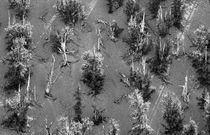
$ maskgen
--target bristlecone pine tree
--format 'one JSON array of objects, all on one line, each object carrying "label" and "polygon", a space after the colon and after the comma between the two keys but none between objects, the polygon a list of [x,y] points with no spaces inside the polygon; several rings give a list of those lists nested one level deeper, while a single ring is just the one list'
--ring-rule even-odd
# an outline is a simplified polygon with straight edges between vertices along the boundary
[{"label": "bristlecone pine tree", "polygon": [[196,37],[193,39],[192,40],[192,47],[196,48],[195,49],[195,51],[190,52],[188,56],[191,61],[192,65],[196,72],[196,79],[199,85],[199,88],[204,88],[208,90],[210,87],[210,68],[209,70],[210,60],[209,62],[210,58],[210,30],[208,30],[204,27],[206,26],[201,25],[200,27],[196,29],[194,33],[195,33]]},{"label": "bristlecone pine tree", "polygon": [[82,74],[81,81],[90,88],[90,92],[87,93],[94,96],[95,96],[101,93],[103,88],[105,76],[102,67],[103,63],[103,57],[101,53],[97,52],[94,52],[88,51],[84,53],[82,57],[85,62],[86,63],[81,66]]},{"label": "bristlecone pine tree", "polygon": [[153,130],[148,123],[147,114],[146,114],[149,109],[150,103],[151,102],[144,102],[144,101],[141,94],[138,90],[136,90],[128,96],[130,104],[131,114],[131,119],[133,123],[132,125],[132,129],[129,132],[130,135],[152,135],[153,131]]},{"label": "bristlecone pine tree", "polygon": [[135,17],[140,11],[140,7],[138,3],[137,4],[136,0],[129,0],[126,2],[126,6],[124,11],[127,16],[127,21],[129,21],[132,16]]},{"label": "bristlecone pine tree", "polygon": [[142,97],[144,101],[145,102],[149,101],[151,98],[151,96],[155,91],[156,90],[151,87],[151,77],[148,72],[145,74],[143,74],[139,71],[132,70],[132,69],[131,67],[130,74],[130,75],[128,79],[133,90],[134,89],[138,89],[141,94],[142,92]]},{"label": "bristlecone pine tree", "polygon": [[164,108],[163,109],[163,117],[164,123],[162,125],[164,130],[163,133],[165,135],[180,135],[182,133],[183,129],[183,113],[181,103],[177,97],[176,97],[174,93],[168,92],[165,96],[164,94],[163,104]]},{"label": "bristlecone pine tree", "polygon": [[189,123],[189,124],[184,125],[183,131],[182,135],[198,135],[198,126],[194,120],[190,120]]},{"label": "bristlecone pine tree", "polygon": [[13,93],[13,92],[18,90],[19,86],[22,87],[26,82],[29,72],[29,68],[31,65],[30,60],[32,59],[31,34],[32,36],[31,29],[32,27],[29,22],[24,24],[17,24],[9,25],[8,29],[7,27],[6,29],[7,33],[6,38],[6,44],[8,45],[7,50],[9,51],[4,59],[5,63],[7,63],[9,67],[9,69],[5,75],[4,77],[6,80],[4,87],[5,92],[9,94]]},{"label": "bristlecone pine tree", "polygon": [[158,42],[155,47],[155,56],[154,56],[147,61],[150,72],[155,75],[162,81],[165,83],[168,83],[168,77],[170,66],[172,62],[171,47],[170,43],[169,42],[168,40],[167,42],[163,44],[159,41]]},{"label": "bristlecone pine tree", "polygon": [[32,0],[8,0],[9,4],[9,9],[15,10],[14,11],[14,12],[17,18],[21,20],[23,20],[23,19],[28,17],[30,10],[30,1]]},{"label": "bristlecone pine tree", "polygon": [[123,4],[124,0],[107,0],[108,4],[107,4],[109,9],[108,12],[109,13],[111,14],[112,13],[118,9],[123,6]]},{"label": "bristlecone pine tree", "polygon": [[142,20],[139,24],[137,21],[137,18],[132,16],[128,24],[128,36],[125,40],[129,48],[128,50],[122,57],[129,65],[133,62],[137,62],[141,61],[141,58],[146,55],[151,51],[153,44],[152,40],[149,38],[149,34],[148,29],[145,25],[145,20],[144,16]]},{"label": "bristlecone pine tree", "polygon": [[61,19],[64,23],[65,25],[74,26],[78,23],[80,23],[85,20],[85,19],[87,15],[86,15],[84,6],[79,2],[77,1],[79,0],[58,0],[56,6],[57,11]]}]

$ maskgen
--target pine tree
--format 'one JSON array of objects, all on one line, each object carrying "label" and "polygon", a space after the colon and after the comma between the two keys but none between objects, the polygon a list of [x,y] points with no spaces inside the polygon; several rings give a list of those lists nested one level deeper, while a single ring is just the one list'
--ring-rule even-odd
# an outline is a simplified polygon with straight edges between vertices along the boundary
[{"label": "pine tree", "polygon": [[138,92],[138,90],[136,90],[128,96],[130,104],[131,114],[131,119],[133,123],[132,125],[132,129],[129,132],[129,134],[134,135],[152,135],[153,131],[153,130],[148,123],[147,115],[146,114],[149,109],[150,103],[151,102],[144,102],[143,98],[142,97],[141,93]]},{"label": "pine tree", "polygon": [[164,108],[163,113],[163,120],[165,121],[162,125],[164,129],[163,134],[166,135],[180,135],[183,129],[183,113],[181,108],[181,103],[178,99],[174,94],[175,93],[168,92],[164,97],[163,104]]}]

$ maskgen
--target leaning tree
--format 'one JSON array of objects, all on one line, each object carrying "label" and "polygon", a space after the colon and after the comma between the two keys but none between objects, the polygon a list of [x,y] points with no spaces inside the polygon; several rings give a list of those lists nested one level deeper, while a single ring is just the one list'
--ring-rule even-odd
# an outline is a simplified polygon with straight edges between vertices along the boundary
[{"label": "leaning tree", "polygon": [[104,72],[102,68],[103,64],[103,57],[101,53],[97,52],[96,53],[95,50],[93,52],[89,51],[85,52],[82,57],[82,59],[86,62],[81,66],[82,74],[81,81],[90,88],[90,92],[89,90],[88,94],[91,95],[95,96],[101,93],[103,88],[104,82],[105,77]]},{"label": "leaning tree", "polygon": [[163,104],[163,117],[164,123],[162,125],[164,130],[163,133],[165,135],[180,135],[183,130],[183,113],[181,103],[177,97],[176,97],[174,93],[170,92],[169,92],[164,95]]}]

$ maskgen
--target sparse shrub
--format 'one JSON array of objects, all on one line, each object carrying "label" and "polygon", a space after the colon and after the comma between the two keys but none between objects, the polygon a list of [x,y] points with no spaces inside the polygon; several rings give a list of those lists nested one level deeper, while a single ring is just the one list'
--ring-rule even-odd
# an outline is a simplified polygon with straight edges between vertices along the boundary
[{"label": "sparse shrub", "polygon": [[76,0],[58,0],[56,6],[57,11],[58,13],[65,25],[74,26],[78,23],[84,21],[86,17],[86,15],[84,7],[81,3]]},{"label": "sparse shrub", "polygon": [[181,103],[177,97],[176,97],[174,93],[172,93],[168,92],[164,97],[163,102],[164,109],[163,110],[163,120],[165,121],[162,125],[164,129],[163,134],[166,135],[180,135],[183,130],[183,113]]},{"label": "sparse shrub", "polygon": [[141,11],[139,4],[135,1],[137,0],[129,0],[126,2],[126,6],[124,11],[127,16],[127,21],[129,21],[133,15],[134,18],[139,12],[140,14],[140,9]]},{"label": "sparse shrub", "polygon": [[163,46],[160,41],[159,41],[157,45],[155,47],[155,56],[154,56],[147,61],[147,62],[149,66],[150,72],[157,76],[160,80],[166,83],[168,82],[168,74],[170,66],[172,62],[171,51],[171,47],[169,43],[169,41],[167,41]]},{"label": "sparse shrub", "polygon": [[194,120],[190,120],[189,123],[189,124],[184,125],[183,132],[182,134],[185,135],[198,135],[198,126]]},{"label": "sparse shrub", "polygon": [[58,121],[58,127],[53,131],[53,135],[54,134],[58,135],[56,134],[69,135],[83,135],[88,131],[92,129],[93,123],[88,117],[86,118],[82,118],[82,121],[80,122],[76,122],[73,120],[69,120],[69,118],[67,117],[61,117]]},{"label": "sparse shrub", "polygon": [[123,4],[124,0],[107,0],[108,4],[107,4],[109,8],[108,14],[109,12],[111,14],[112,13],[118,9],[123,6]]},{"label": "sparse shrub", "polygon": [[116,120],[112,118],[111,118],[108,123],[109,123],[109,131],[107,135],[120,135],[120,126],[117,120]]},{"label": "sparse shrub", "polygon": [[14,10],[14,12],[17,18],[18,17],[21,21],[23,18],[27,18],[30,12],[30,1],[32,0],[8,0],[9,4],[9,8],[13,10]]},{"label": "sparse shrub", "polygon": [[153,130],[148,123],[147,114],[146,114],[149,109],[150,103],[151,102],[144,102],[143,98],[142,97],[141,93],[138,92],[138,90],[136,90],[128,96],[130,104],[131,114],[131,119],[133,123],[132,125],[132,129],[129,132],[129,134],[134,135],[152,135],[153,131]]},{"label": "sparse shrub", "polygon": [[101,54],[102,53],[96,52],[91,52],[89,51],[84,53],[82,58],[86,61],[84,65],[83,63],[81,70],[82,68],[82,76],[81,81],[85,84],[90,88],[90,92],[88,94],[95,96],[101,93],[103,88],[105,76],[103,72],[102,65],[103,65],[102,60],[103,62],[103,58]]},{"label": "sparse shrub", "polygon": [[103,116],[103,111],[104,113],[105,109],[97,109],[96,106],[92,106],[93,108],[93,114],[94,114],[92,118],[92,120],[95,126],[99,126],[101,124],[105,122],[107,122],[107,117],[105,116]]}]

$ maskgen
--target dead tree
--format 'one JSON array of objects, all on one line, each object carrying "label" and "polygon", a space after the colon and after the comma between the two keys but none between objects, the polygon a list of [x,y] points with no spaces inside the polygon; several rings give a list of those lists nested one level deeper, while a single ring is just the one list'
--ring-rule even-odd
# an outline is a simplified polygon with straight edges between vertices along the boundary
[{"label": "dead tree", "polygon": [[52,92],[51,94],[53,84],[56,82],[59,76],[58,74],[54,79],[54,75],[55,63],[55,58],[52,54],[52,59],[53,59],[50,72],[48,75],[47,83],[45,91],[45,93],[44,97],[52,100],[55,101],[56,99],[52,94]]}]

